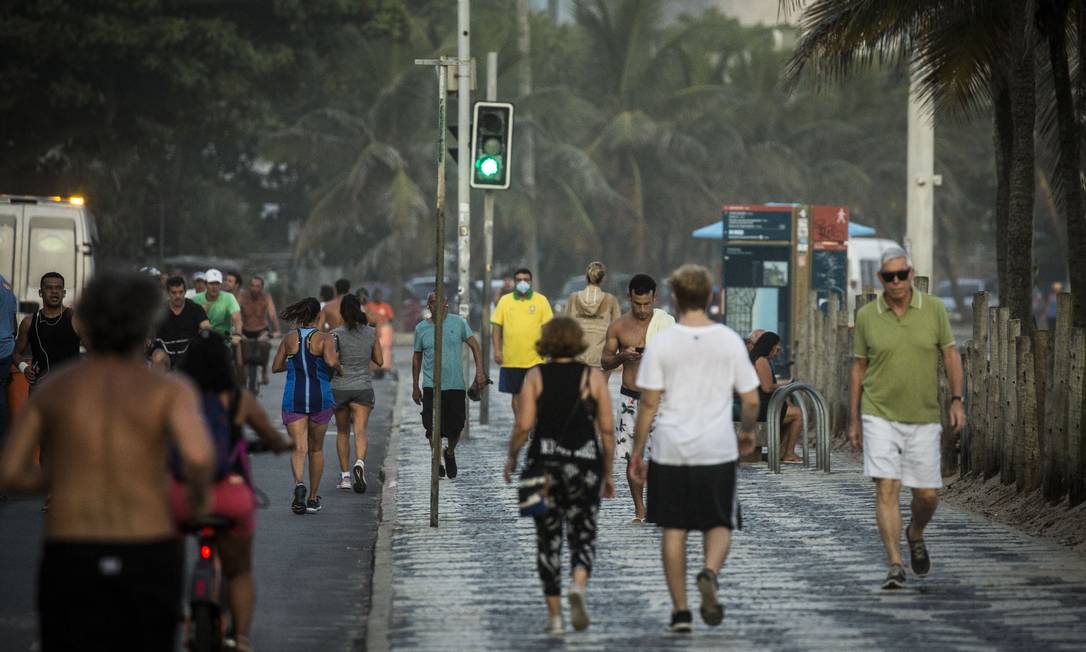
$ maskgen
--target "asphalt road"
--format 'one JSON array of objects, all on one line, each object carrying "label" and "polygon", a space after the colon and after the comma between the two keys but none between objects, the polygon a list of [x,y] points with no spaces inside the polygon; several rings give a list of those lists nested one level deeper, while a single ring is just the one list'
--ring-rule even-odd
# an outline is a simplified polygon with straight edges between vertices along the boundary
[{"label": "asphalt road", "polygon": [[[395,394],[395,381],[376,381],[377,406],[370,420],[366,495],[335,490],[338,474],[334,425],[330,425],[325,444],[326,466],[321,488],[324,510],[316,515],[296,516],[289,509],[293,485],[287,456],[266,455],[253,456],[254,483],[271,501],[266,509],[258,510],[254,560],[258,599],[252,638],[256,650],[364,650],[366,615],[369,608],[373,553],[382,483],[378,480],[388,441]],[[37,649],[37,623],[34,606],[35,582],[42,535],[41,498],[16,498],[0,504],[0,649],[12,652]],[[261,401],[275,424],[280,424],[280,402],[286,375],[278,374],[262,392]]]}]

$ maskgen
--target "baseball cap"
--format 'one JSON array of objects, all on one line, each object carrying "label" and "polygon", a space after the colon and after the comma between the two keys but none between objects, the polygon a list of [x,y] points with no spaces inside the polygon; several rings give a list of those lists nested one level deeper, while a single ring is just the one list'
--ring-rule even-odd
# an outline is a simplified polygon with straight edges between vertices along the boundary
[{"label": "baseball cap", "polygon": [[207,271],[205,279],[207,283],[223,283],[223,277],[222,272],[216,269],[212,268]]},{"label": "baseball cap", "polygon": [[202,271],[198,271],[194,273],[193,277],[193,281],[200,280],[206,280],[206,276],[204,272]]}]

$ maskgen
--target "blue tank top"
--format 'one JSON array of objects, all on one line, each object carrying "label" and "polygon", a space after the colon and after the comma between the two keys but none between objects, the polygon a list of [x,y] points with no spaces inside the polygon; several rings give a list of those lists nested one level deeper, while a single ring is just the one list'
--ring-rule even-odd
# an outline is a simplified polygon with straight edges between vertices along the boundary
[{"label": "blue tank top", "polygon": [[333,402],[329,368],[322,356],[314,356],[308,349],[309,341],[316,328],[299,328],[298,332],[300,344],[298,352],[287,357],[287,379],[282,406],[282,411],[303,414],[314,414],[333,407]]}]

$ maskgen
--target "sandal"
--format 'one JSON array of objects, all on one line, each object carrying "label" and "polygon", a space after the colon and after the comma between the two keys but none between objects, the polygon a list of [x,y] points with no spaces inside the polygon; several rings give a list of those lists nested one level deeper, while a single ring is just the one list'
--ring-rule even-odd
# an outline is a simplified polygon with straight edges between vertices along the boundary
[{"label": "sandal", "polygon": [[641,524],[645,523],[645,518],[643,517],[636,517],[636,516],[629,522],[632,524]]}]

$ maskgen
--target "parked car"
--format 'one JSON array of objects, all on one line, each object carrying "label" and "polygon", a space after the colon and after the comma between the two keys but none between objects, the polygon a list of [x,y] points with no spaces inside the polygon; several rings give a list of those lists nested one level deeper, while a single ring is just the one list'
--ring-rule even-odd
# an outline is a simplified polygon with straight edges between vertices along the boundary
[{"label": "parked car", "polygon": [[952,285],[949,279],[944,279],[937,284],[935,294],[943,303],[951,320],[956,322],[971,321],[973,316],[972,305],[972,300],[975,293],[982,291],[988,292],[988,306],[999,305],[999,299],[995,289],[995,282],[979,278],[965,277],[957,279],[958,286],[964,305],[958,306],[952,291]]}]

